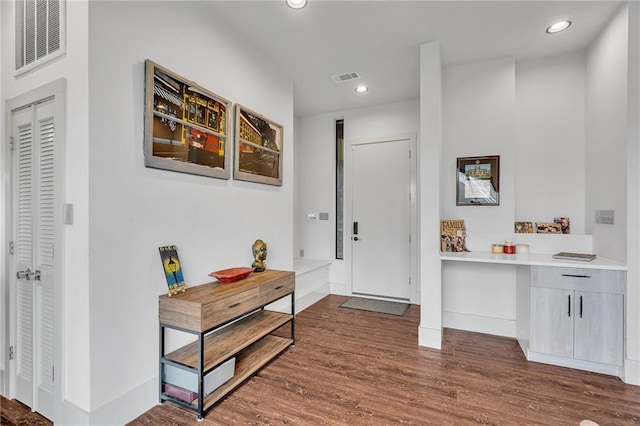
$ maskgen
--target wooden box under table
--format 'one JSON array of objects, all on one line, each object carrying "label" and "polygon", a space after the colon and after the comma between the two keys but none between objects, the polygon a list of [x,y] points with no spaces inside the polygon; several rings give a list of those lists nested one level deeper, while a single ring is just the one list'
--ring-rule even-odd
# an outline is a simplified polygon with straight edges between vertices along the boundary
[{"label": "wooden box under table", "polygon": [[[170,296],[164,295],[159,297],[160,345],[160,400],[171,400],[194,410],[198,413],[198,418],[234,388],[273,358],[293,344],[294,340],[294,306],[295,274],[291,271],[265,270],[233,283],[210,283],[188,288],[186,292]],[[199,395],[205,395],[202,378],[231,357],[237,357],[234,376],[210,394],[189,404],[174,399],[162,391],[165,380],[164,365],[180,368],[196,376],[200,384]],[[197,335],[199,339],[168,354],[164,353],[164,328],[171,328]],[[286,296],[291,296],[290,314],[266,310],[263,307]],[[291,328],[290,338],[272,334],[276,330],[289,322]]]}]

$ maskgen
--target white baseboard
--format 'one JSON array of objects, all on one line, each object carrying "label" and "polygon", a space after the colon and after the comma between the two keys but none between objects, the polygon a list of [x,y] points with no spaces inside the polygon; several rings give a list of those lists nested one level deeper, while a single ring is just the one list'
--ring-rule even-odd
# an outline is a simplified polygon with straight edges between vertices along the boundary
[{"label": "white baseboard", "polygon": [[442,329],[437,329],[419,326],[418,343],[419,346],[427,347],[436,349],[440,350],[442,345]]},{"label": "white baseboard", "polygon": [[561,357],[529,351],[527,357],[528,361],[538,362],[546,364],[554,365],[588,371],[615,376],[621,377],[623,373],[623,368],[609,365]]},{"label": "white baseboard", "polygon": [[640,385],[640,361],[626,358],[625,360],[624,375],[623,381],[628,384],[636,385]]},{"label": "white baseboard", "polygon": [[469,331],[495,335],[514,338],[516,337],[516,320],[496,318],[467,314],[452,312],[443,312],[442,319],[443,327]]},{"label": "white baseboard", "polygon": [[89,415],[88,422],[80,423],[68,423],[66,424],[100,426],[125,425],[158,404],[159,400],[159,380],[157,376],[93,411]]},{"label": "white baseboard", "polygon": [[295,308],[296,314],[302,311],[320,300],[326,296],[330,293],[330,285],[327,281],[327,283],[317,288],[313,291],[299,297],[297,293],[296,294]]},{"label": "white baseboard", "polygon": [[60,412],[56,412],[55,417],[55,425],[68,426],[90,425],[90,414],[86,411],[73,404],[67,400],[63,400],[60,406]]},{"label": "white baseboard", "polygon": [[330,293],[336,295],[341,295],[346,296],[350,295],[350,291],[348,289],[346,284],[344,283],[335,283],[331,282],[330,285]]}]

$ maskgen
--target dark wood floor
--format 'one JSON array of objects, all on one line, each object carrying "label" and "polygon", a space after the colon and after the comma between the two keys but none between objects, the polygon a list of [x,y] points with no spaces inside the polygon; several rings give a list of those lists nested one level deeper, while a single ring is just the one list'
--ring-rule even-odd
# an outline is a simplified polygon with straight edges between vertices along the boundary
[{"label": "dark wood floor", "polygon": [[602,425],[640,425],[640,387],[626,385],[617,378],[525,361],[516,341],[512,339],[448,329],[444,333],[443,349],[439,351],[417,346],[419,307],[412,304],[404,317],[339,308],[345,297],[329,296],[296,316],[296,345],[269,364],[209,412],[203,422],[197,423],[195,414],[170,403],[158,405],[131,422],[130,426],[155,425],[392,425],[396,424],[419,425],[579,425],[582,420],[589,419]]},{"label": "dark wood floor", "polygon": [[[419,307],[412,304],[404,317],[339,308],[345,297],[329,296],[296,316],[296,345],[272,362],[209,412],[201,425],[310,425],[317,424],[340,425],[455,425],[478,424],[505,425],[578,425],[587,418],[602,425],[640,425],[640,387],[630,386],[613,377],[527,362],[514,339],[446,329],[442,351],[417,347]],[[195,414],[168,403],[154,407],[129,425],[197,425]]]},{"label": "dark wood floor", "polygon": [[51,426],[53,423],[47,419],[36,413],[31,412],[29,408],[15,400],[8,400],[2,396],[0,396],[0,425],[5,426],[17,426],[21,425],[40,426]]}]

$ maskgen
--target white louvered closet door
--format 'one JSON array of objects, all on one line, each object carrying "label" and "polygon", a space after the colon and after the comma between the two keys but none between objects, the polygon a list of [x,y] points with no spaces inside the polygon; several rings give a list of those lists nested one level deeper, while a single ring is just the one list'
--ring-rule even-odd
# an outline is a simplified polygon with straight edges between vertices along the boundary
[{"label": "white louvered closet door", "polygon": [[54,185],[55,181],[54,158],[55,131],[54,126],[54,100],[35,104],[25,109],[14,112],[12,123],[13,127],[14,191],[14,241],[16,292],[16,315],[17,319],[15,355],[16,359],[16,398],[20,401],[49,418],[53,416],[54,344],[54,294]]}]

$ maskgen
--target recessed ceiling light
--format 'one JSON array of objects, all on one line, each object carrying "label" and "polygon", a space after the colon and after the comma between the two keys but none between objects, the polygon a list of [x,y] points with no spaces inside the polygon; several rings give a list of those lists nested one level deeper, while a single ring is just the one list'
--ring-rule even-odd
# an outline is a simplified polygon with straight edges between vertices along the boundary
[{"label": "recessed ceiling light", "polygon": [[547,28],[546,32],[549,34],[552,34],[560,32],[565,30],[571,25],[571,21],[565,20],[566,21],[562,21],[555,23]]},{"label": "recessed ceiling light", "polygon": [[365,93],[369,90],[367,86],[361,85],[363,86],[360,86],[356,87],[355,91],[360,94]]},{"label": "recessed ceiling light", "polygon": [[286,5],[293,9],[300,9],[304,8],[307,4],[307,0],[286,0]]}]

